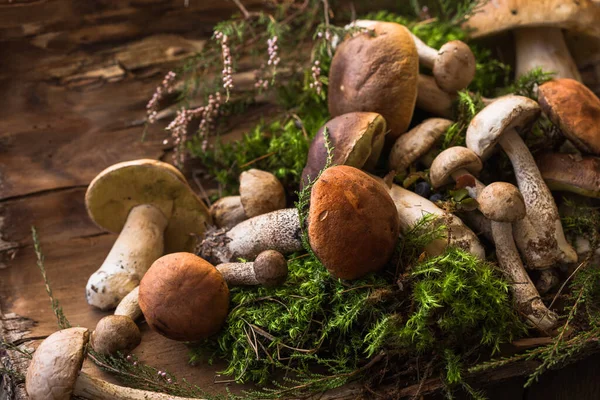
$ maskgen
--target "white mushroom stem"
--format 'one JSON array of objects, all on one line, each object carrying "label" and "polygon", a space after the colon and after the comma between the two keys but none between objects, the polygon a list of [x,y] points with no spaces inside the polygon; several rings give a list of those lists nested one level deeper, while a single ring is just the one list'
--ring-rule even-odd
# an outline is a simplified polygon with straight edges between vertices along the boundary
[{"label": "white mushroom stem", "polygon": [[151,205],[139,205],[130,210],[125,224],[117,239],[101,267],[90,277],[86,286],[86,296],[89,304],[104,310],[116,307],[120,300],[136,287],[153,262],[163,254],[164,246],[164,231],[168,222],[167,217],[157,208]]},{"label": "white mushroom stem", "polygon": [[440,89],[433,77],[425,75],[419,74],[418,81],[418,90],[416,102],[416,108],[426,111],[436,116],[447,118],[452,118],[452,108],[454,100],[456,96],[447,93]]},{"label": "white mushroom stem", "polygon": [[546,27],[531,27],[529,28],[519,28],[514,31],[516,46],[516,75],[519,77],[540,66],[544,72],[555,72],[554,78],[570,78],[581,82],[581,76],[566,44],[562,30],[560,28]]},{"label": "white mushroom stem", "polygon": [[150,399],[157,400],[192,400],[192,398],[180,397],[167,394],[130,388],[116,385],[107,382],[90,376],[80,371],[74,388],[73,395],[91,400],[146,400]]},{"label": "white mushroom stem", "polygon": [[410,34],[413,38],[417,51],[419,58],[419,63],[427,68],[432,69],[434,65],[435,61],[438,56],[438,50],[435,49],[429,46],[416,36],[414,34]]},{"label": "white mushroom stem", "polygon": [[534,285],[525,270],[513,239],[513,232],[512,224],[507,222],[496,222],[492,221],[491,225],[493,238],[496,245],[496,254],[498,258],[499,264],[503,272],[509,280],[517,308],[535,328],[545,333],[549,333],[553,329],[557,322],[557,315],[548,309],[543,303]]},{"label": "white mushroom stem", "polygon": [[139,286],[137,286],[128,294],[122,299],[115,310],[114,314],[119,315],[128,316],[134,321],[141,317],[142,313],[138,303]]},{"label": "white mushroom stem", "polygon": [[524,235],[530,239],[523,243],[532,248],[524,251],[528,256],[529,266],[541,268],[551,266],[537,264],[541,254],[549,253],[554,256],[545,258],[559,260],[563,262],[577,262],[577,254],[565,238],[557,208],[551,193],[544,181],[529,150],[515,129],[510,129],[500,137],[499,142],[512,164],[519,189],[523,196],[525,202],[527,217],[513,224],[516,235]]}]

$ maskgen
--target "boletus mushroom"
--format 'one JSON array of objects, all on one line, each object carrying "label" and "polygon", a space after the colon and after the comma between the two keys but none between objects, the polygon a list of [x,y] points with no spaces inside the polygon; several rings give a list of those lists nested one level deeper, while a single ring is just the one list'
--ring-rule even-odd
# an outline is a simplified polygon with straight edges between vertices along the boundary
[{"label": "boletus mushroom", "polygon": [[343,41],[337,48],[332,61],[329,74],[328,108],[333,117],[351,112],[360,111],[376,112],[384,117],[390,130],[386,140],[391,143],[408,129],[413,114],[417,93],[418,56],[414,42],[408,29],[399,24],[389,22],[370,21],[365,32],[359,32]]},{"label": "boletus mushroom", "polygon": [[549,189],[553,191],[566,191],[575,193],[583,196],[595,198],[600,198],[600,159],[593,157],[582,157],[570,154],[550,153],[546,153],[536,157],[537,164],[541,174]]},{"label": "boletus mushroom", "polygon": [[111,232],[120,232],[119,236],[102,265],[89,279],[86,288],[86,296],[89,304],[104,310],[114,308],[122,298],[138,285],[141,278],[153,262],[162,255],[164,251],[169,252],[194,249],[197,235],[201,235],[210,221],[210,216],[207,208],[186,183],[182,174],[171,165],[159,161],[143,159],[116,164],[104,170],[90,183],[85,196],[87,210],[90,217],[97,225]]},{"label": "boletus mushroom", "polygon": [[191,400],[191,399],[160,393],[129,388],[115,385],[90,376],[81,370],[85,356],[85,351],[89,336],[88,330],[84,328],[69,328],[54,333],[44,340],[36,350],[27,371],[25,386],[28,395],[31,400],[69,400],[74,396],[94,400],[143,400],[147,399],[166,400]]}]

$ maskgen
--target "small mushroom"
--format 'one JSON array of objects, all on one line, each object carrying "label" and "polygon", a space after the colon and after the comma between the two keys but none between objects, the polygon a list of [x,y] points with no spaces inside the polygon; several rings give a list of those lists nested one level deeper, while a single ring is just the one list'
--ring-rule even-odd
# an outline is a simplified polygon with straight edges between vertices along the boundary
[{"label": "small mushroom", "polygon": [[332,165],[347,165],[361,169],[369,170],[374,168],[381,154],[387,132],[385,119],[380,114],[369,112],[353,112],[338,116],[328,121],[317,133],[310,146],[306,165],[302,172],[302,186],[307,185],[309,177],[312,181],[317,178],[319,172],[325,167],[327,159],[327,150],[325,144],[324,131],[327,130],[332,149]]},{"label": "small mushroom", "polygon": [[90,342],[93,349],[97,352],[104,355],[115,355],[119,352],[125,354],[129,353],[141,343],[141,334],[139,328],[130,317],[121,315],[108,315],[100,320],[91,335]]},{"label": "small mushroom", "polygon": [[536,157],[538,167],[543,178],[550,190],[557,191],[566,191],[576,193],[587,197],[600,198],[600,159],[593,157],[585,157],[581,158],[570,154],[546,153]]},{"label": "small mushroom", "polygon": [[256,169],[251,169],[240,173],[240,196],[228,196],[220,199],[211,206],[210,211],[216,226],[220,228],[230,228],[247,219],[259,215],[285,208],[286,202],[285,190],[279,180],[272,174],[268,172]]},{"label": "small mushroom", "polygon": [[191,400],[191,399],[160,393],[129,388],[115,385],[90,376],[81,370],[85,356],[85,350],[89,337],[89,331],[84,328],[69,328],[54,333],[44,340],[36,350],[27,371],[25,387],[30,400],[68,400],[74,397],[101,400],[153,399],[158,400]]},{"label": "small mushroom", "polygon": [[419,59],[420,64],[432,70],[437,84],[441,89],[448,93],[454,93],[467,87],[474,78],[476,69],[476,62],[475,57],[468,45],[459,40],[453,40],[444,44],[438,51],[426,45],[423,41],[413,34],[411,34],[415,43]]},{"label": "small mushroom", "polygon": [[113,165],[100,173],[90,184],[86,193],[86,205],[90,218],[99,226],[111,232],[120,232],[119,236],[102,265],[89,279],[86,288],[86,296],[89,304],[104,310],[114,308],[125,295],[138,285],[141,278],[150,266],[164,251],[168,252],[195,248],[195,235],[201,235],[210,219],[207,208],[186,183],[183,176],[173,167],[168,164],[153,160],[137,160]]},{"label": "small mushroom", "polygon": [[433,188],[439,188],[454,181],[458,181],[460,177],[467,175],[473,177],[474,187],[467,186],[466,188],[472,198],[476,199],[485,186],[475,178],[481,172],[483,165],[480,158],[472,151],[467,148],[459,146],[455,146],[442,151],[433,161],[431,165],[429,174],[431,183]]},{"label": "small mushroom", "polygon": [[331,115],[335,117],[346,113],[358,111],[376,112],[384,117],[390,130],[386,139],[390,144],[408,129],[413,114],[417,93],[418,56],[414,42],[408,29],[399,24],[387,22],[369,21],[368,31],[358,33],[343,41],[337,48],[330,67],[329,78],[328,107]]},{"label": "small mushroom", "polygon": [[133,321],[135,321],[142,316],[141,310],[139,308],[139,303],[138,299],[139,291],[139,285],[130,292],[130,293],[125,296],[117,306],[115,310],[114,315],[127,316]]},{"label": "small mushroom", "polygon": [[582,152],[600,155],[600,125],[598,121],[600,117],[600,99],[589,89],[579,82],[572,79],[557,79],[542,84],[539,88],[539,103],[543,111],[571,142]]},{"label": "small mushroom", "polygon": [[536,102],[526,97],[510,95],[499,98],[487,106],[474,117],[467,130],[466,139],[467,147],[475,152],[480,157],[485,158],[498,142],[511,161],[519,188],[524,198],[528,217],[515,223],[515,229],[528,237],[526,249],[521,249],[529,267],[545,269],[557,261],[572,262],[577,261],[577,255],[565,238],[557,208],[549,189],[545,184],[530,152],[515,128],[526,125],[538,117],[541,110]]},{"label": "small mushroom", "polygon": [[316,256],[333,276],[342,279],[353,280],[382,269],[392,256],[398,239],[399,231],[399,221],[394,204],[388,193],[377,181],[358,169],[348,166],[337,166],[326,169],[314,184],[311,193],[308,221],[308,234],[310,245]]},{"label": "small mushroom", "polygon": [[[398,172],[406,170],[413,163],[421,159],[423,160],[452,124],[453,122],[449,120],[440,118],[431,118],[424,121],[397,139],[393,146],[389,156],[388,168]],[[427,158],[424,163],[428,167],[430,163]]]},{"label": "small mushroom", "polygon": [[155,261],[141,281],[139,289],[139,305],[149,326],[162,335],[173,340],[186,341],[197,341],[208,337],[218,332],[225,321],[228,313],[229,303],[229,289],[222,275],[213,265],[199,257],[189,253],[180,252],[166,255]]},{"label": "small mushroom", "polygon": [[522,313],[529,323],[542,332],[549,333],[556,325],[558,316],[546,307],[541,300],[540,296],[524,268],[513,238],[513,223],[524,218],[526,214],[525,204],[522,196],[516,187],[508,183],[502,182],[494,182],[483,189],[478,197],[479,209],[485,217],[492,221],[491,228],[499,264],[503,272],[509,280],[518,312]]},{"label": "small mushroom", "polygon": [[235,263],[225,263],[217,265],[216,268],[222,275],[229,286],[254,285],[259,285],[267,287],[271,287],[278,286],[284,283],[287,278],[288,273],[287,262],[284,256],[279,252],[272,250],[268,250],[260,253],[253,262]]}]

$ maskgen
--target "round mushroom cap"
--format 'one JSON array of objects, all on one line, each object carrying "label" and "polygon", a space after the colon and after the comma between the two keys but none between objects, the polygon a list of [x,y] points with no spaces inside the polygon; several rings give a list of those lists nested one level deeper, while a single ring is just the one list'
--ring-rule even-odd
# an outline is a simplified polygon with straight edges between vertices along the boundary
[{"label": "round mushroom cap", "polygon": [[357,279],[384,267],[393,254],[399,234],[399,219],[395,205],[385,187],[364,172],[350,166],[337,166],[327,169],[315,183],[311,193],[308,221],[308,234],[311,247],[319,259],[333,276],[343,279]]},{"label": "round mushroom cap", "polygon": [[130,317],[122,315],[108,315],[100,320],[91,335],[90,342],[93,349],[98,353],[105,355],[115,355],[119,352],[123,354],[128,354],[141,343],[141,333],[138,327]]},{"label": "round mushroom cap", "polygon": [[593,157],[584,157],[579,159],[570,154],[546,153],[536,157],[536,161],[541,174],[549,189],[555,191],[567,191],[579,194],[587,197],[600,198],[600,159]]},{"label": "round mushroom cap", "polygon": [[253,266],[257,281],[263,286],[270,287],[278,286],[282,284],[286,281],[288,274],[288,270],[287,261],[283,255],[279,252],[274,250],[268,250],[260,253],[255,260]]},{"label": "round mushroom cap", "polygon": [[575,1],[555,0],[534,1],[528,0],[496,0],[484,2],[464,25],[466,29],[472,30],[471,37],[477,38],[521,27],[556,27],[575,31],[595,36],[600,36],[600,5],[597,0],[579,0]]},{"label": "round mushroom cap", "polygon": [[248,218],[242,205],[240,196],[227,196],[222,198],[221,198],[211,205],[209,210],[214,224],[219,228],[225,228],[229,229]]},{"label": "round mushroom cap", "polygon": [[509,183],[503,182],[494,182],[483,189],[477,199],[479,205],[479,209],[486,218],[492,221],[499,222],[507,222],[511,223],[523,219],[526,214],[524,199],[517,187]]},{"label": "round mushroom cap", "polygon": [[307,185],[309,177],[313,181],[325,166],[327,159],[327,151],[325,143],[324,131],[327,130],[332,150],[332,164],[337,165],[347,165],[366,170],[374,168],[381,154],[387,132],[385,119],[380,114],[369,112],[351,112],[331,119],[318,131],[310,146],[307,158],[307,163],[302,173],[302,186]]},{"label": "round mushroom cap", "polygon": [[433,72],[436,82],[441,89],[449,93],[454,93],[467,87],[474,78],[476,70],[476,59],[469,46],[465,43],[459,40],[454,40],[444,44],[438,51],[438,56],[434,63]]},{"label": "round mushroom cap", "polygon": [[390,130],[386,140],[391,143],[408,129],[413,113],[417,96],[418,54],[410,32],[403,25],[387,22],[374,22],[368,32],[358,33],[342,42],[337,48],[331,64],[329,76],[328,107],[332,117],[355,111],[366,111],[379,113],[384,117]]},{"label": "round mushroom cap", "polygon": [[430,168],[429,174],[432,187],[437,188],[450,183],[454,181],[452,174],[462,169],[467,171],[476,177],[483,168],[482,160],[471,150],[467,148],[459,146],[455,146],[442,151],[434,160]]},{"label": "round mushroom cap", "polygon": [[212,264],[193,254],[181,252],[166,255],[155,261],[142,279],[139,289],[139,305],[150,327],[162,335],[173,340],[186,341],[197,341],[208,337],[218,332],[227,317],[229,305],[229,291],[226,283],[221,274]]},{"label": "round mushroom cap", "polygon": [[388,166],[390,170],[400,171],[404,171],[413,163],[422,157],[433,147],[452,124],[453,122],[447,119],[439,118],[431,118],[425,120],[397,139],[393,146],[389,156]]},{"label": "round mushroom cap", "polygon": [[169,221],[164,233],[165,241],[165,253],[194,249],[196,237],[202,235],[211,220],[208,209],[186,183],[184,177],[171,165],[156,160],[140,159],[116,164],[102,171],[90,184],[87,190],[85,200],[88,213],[93,222],[103,229],[116,233],[121,231],[132,208],[138,205],[146,204],[155,206],[166,216]]},{"label": "round mushroom cap", "polygon": [[466,137],[466,141],[467,147],[473,151],[482,159],[486,159],[504,132],[510,129],[517,129],[528,125],[537,119],[541,112],[539,105],[535,101],[523,96],[512,95],[508,95],[499,98],[487,106],[477,114],[471,121],[467,130]]},{"label": "round mushroom cap", "polygon": [[27,393],[31,400],[71,400],[73,390],[84,360],[85,354],[84,350],[89,338],[89,331],[85,328],[67,328],[54,333],[44,340],[36,350],[27,371],[25,385]]},{"label": "round mushroom cap", "polygon": [[251,169],[241,173],[240,178],[240,197],[246,216],[250,218],[285,208],[286,204],[285,190],[279,180],[272,174],[268,172],[256,169]]},{"label": "round mushroom cap", "polygon": [[593,92],[580,82],[572,79],[565,78],[549,81],[539,86],[539,103],[543,111],[550,119],[577,148],[583,152],[600,156],[600,100]]}]

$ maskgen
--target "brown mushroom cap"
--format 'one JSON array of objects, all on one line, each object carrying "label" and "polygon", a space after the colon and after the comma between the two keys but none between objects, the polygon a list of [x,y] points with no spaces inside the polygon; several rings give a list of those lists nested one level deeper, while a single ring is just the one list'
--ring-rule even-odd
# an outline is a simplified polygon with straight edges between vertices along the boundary
[{"label": "brown mushroom cap", "polygon": [[328,106],[332,117],[355,111],[367,111],[379,113],[384,117],[391,132],[386,137],[390,143],[406,131],[412,118],[417,94],[418,56],[414,42],[408,30],[400,24],[384,22],[373,22],[371,31],[358,34],[346,40],[339,45],[332,60],[329,76]]},{"label": "brown mushroom cap", "polygon": [[240,196],[227,196],[222,198],[221,198],[212,204],[209,210],[214,224],[219,228],[225,228],[229,229],[248,218],[242,205]]},{"label": "brown mushroom cap", "polygon": [[514,222],[522,219],[526,216],[526,211],[523,197],[518,189],[512,184],[504,182],[494,182],[483,189],[477,199],[479,205],[479,209],[485,217],[492,221],[499,222]]},{"label": "brown mushroom cap", "polygon": [[425,120],[405,134],[399,137],[394,144],[390,153],[388,166],[390,170],[403,171],[409,167],[413,163],[426,154],[436,143],[452,124],[453,122],[449,120],[441,118],[431,118]]},{"label": "brown mushroom cap", "polygon": [[593,157],[586,157],[579,159],[569,154],[547,153],[535,158],[541,174],[548,187],[552,190],[573,192],[588,197],[600,198],[600,159]]},{"label": "brown mushroom cap", "polygon": [[[584,85],[576,80],[563,78],[550,81],[539,86],[539,103],[542,109],[555,125],[559,127],[566,137],[572,141],[575,146],[584,152],[600,155],[600,99],[589,89]],[[597,24],[600,25],[600,19]]]},{"label": "brown mushroom cap", "polygon": [[128,354],[141,343],[141,334],[139,328],[130,317],[121,315],[108,315],[100,320],[91,335],[90,342],[93,349],[98,353],[106,355],[115,355],[119,352],[123,354]]},{"label": "brown mushroom cap", "polygon": [[438,56],[434,62],[433,71],[438,86],[445,91],[449,93],[454,93],[467,87],[474,78],[476,70],[476,59],[469,46],[465,43],[459,40],[454,40],[444,44],[438,51]]},{"label": "brown mushroom cap", "polygon": [[430,168],[429,174],[432,187],[437,188],[453,182],[452,174],[457,171],[463,169],[476,176],[477,176],[483,167],[481,159],[471,150],[467,148],[459,146],[455,146],[442,151],[434,160]]},{"label": "brown mushroom cap", "polygon": [[279,252],[274,250],[268,250],[260,253],[255,260],[253,266],[257,281],[262,285],[268,287],[278,286],[284,283],[288,275],[288,270],[287,261],[283,255]]},{"label": "brown mushroom cap", "polygon": [[194,254],[181,252],[165,255],[154,262],[141,281],[139,291],[139,305],[150,327],[164,336],[174,340],[187,341],[196,341],[210,336],[218,332],[227,317],[229,304],[229,291],[227,285],[222,276],[214,266]]},{"label": "brown mushroom cap", "polygon": [[347,166],[336,166],[327,169],[315,183],[311,193],[308,227],[309,242],[315,254],[332,275],[342,279],[357,279],[371,272],[380,270],[392,256],[399,234],[399,220],[395,205],[385,187],[365,173],[355,168]]},{"label": "brown mushroom cap", "polygon": [[194,249],[197,234],[201,236],[211,219],[207,208],[186,183],[181,173],[169,164],[154,160],[141,159],[116,164],[102,171],[90,184],[86,193],[86,205],[90,218],[100,227],[112,232],[121,232],[130,211],[135,206],[144,204],[156,206],[169,220],[165,233],[165,252],[188,250]]},{"label": "brown mushroom cap", "polygon": [[385,136],[387,132],[385,119],[379,114],[370,112],[351,112],[331,119],[318,131],[310,146],[307,158],[307,163],[302,173],[302,186],[307,185],[309,177],[313,181],[325,166],[327,158],[327,150],[325,145],[324,132],[326,128],[333,152],[332,164],[337,165],[347,165],[362,169],[371,169],[375,167],[384,145]]},{"label": "brown mushroom cap", "polygon": [[240,178],[240,197],[246,216],[249,218],[285,208],[286,204],[285,190],[279,180],[272,174],[268,172],[256,169],[251,169],[241,173]]},{"label": "brown mushroom cap", "polygon": [[44,400],[48,399],[59,400],[70,400],[73,392],[74,387],[83,363],[85,354],[84,350],[89,338],[89,331],[85,328],[67,328],[54,333],[44,340],[36,350],[27,371],[25,387],[31,400]]}]

